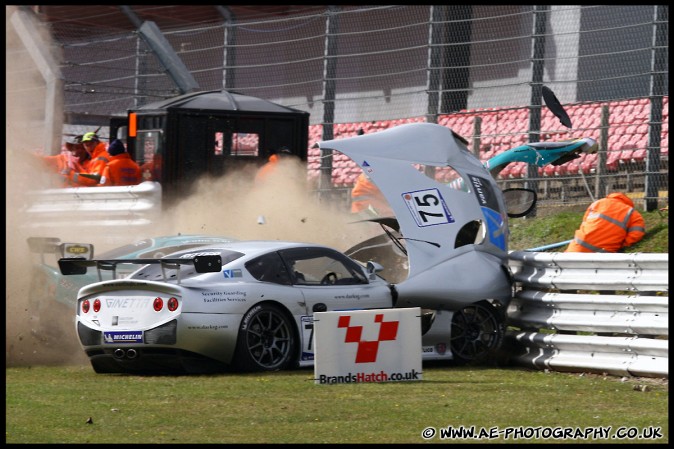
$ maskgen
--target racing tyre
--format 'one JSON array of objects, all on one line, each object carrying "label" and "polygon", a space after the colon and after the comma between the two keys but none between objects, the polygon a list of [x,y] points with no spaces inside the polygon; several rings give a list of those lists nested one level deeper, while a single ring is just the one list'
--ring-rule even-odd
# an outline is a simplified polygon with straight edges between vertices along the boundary
[{"label": "racing tyre", "polygon": [[233,365],[238,369],[244,371],[274,371],[290,368],[295,359],[297,339],[295,335],[294,325],[287,313],[278,306],[271,304],[261,304],[253,307],[244,315],[239,329]]},{"label": "racing tyre", "polygon": [[455,361],[462,363],[481,363],[495,359],[503,341],[505,333],[504,319],[494,306],[486,301],[479,301],[455,312],[452,319],[451,334],[451,348]]}]

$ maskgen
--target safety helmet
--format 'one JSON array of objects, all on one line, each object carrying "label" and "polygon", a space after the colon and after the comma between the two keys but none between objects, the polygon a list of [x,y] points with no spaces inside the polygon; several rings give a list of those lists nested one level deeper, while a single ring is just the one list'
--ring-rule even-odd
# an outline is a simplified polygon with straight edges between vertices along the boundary
[{"label": "safety helmet", "polygon": [[82,135],[78,135],[73,137],[69,140],[65,142],[66,149],[72,152],[74,148],[82,144],[82,140],[83,136]]},{"label": "safety helmet", "polygon": [[90,141],[98,141],[100,140],[98,136],[95,132],[87,132],[89,133],[85,133],[82,138],[82,143]]}]

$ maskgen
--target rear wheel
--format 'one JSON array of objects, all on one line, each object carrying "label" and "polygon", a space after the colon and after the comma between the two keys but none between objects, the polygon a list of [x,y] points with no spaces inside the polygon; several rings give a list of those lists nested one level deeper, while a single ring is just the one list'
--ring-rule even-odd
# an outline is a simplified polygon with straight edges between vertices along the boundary
[{"label": "rear wheel", "polygon": [[504,319],[494,306],[484,300],[465,307],[455,312],[452,319],[451,336],[451,349],[455,360],[466,363],[471,362],[480,363],[496,359],[497,353],[503,341],[505,330]]},{"label": "rear wheel", "polygon": [[234,364],[239,369],[245,371],[274,371],[289,368],[295,357],[297,340],[291,318],[278,306],[271,304],[254,305],[243,317],[238,334]]}]

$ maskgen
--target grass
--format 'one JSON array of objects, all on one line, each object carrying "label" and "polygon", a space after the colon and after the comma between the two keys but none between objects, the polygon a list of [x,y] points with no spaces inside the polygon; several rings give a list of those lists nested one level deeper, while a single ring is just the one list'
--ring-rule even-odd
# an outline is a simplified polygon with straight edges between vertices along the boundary
[{"label": "grass", "polygon": [[[562,211],[551,209],[539,209],[536,216],[532,218],[513,218],[509,220],[510,235],[509,250],[522,250],[541,246],[572,239],[575,231],[581,223],[585,208],[566,208]],[[625,252],[661,253],[668,252],[668,212],[656,211],[648,212],[640,211],[646,223],[646,235],[641,241],[626,249]],[[554,250],[555,251],[563,251],[565,246]]]},{"label": "grass", "polygon": [[[256,374],[230,374],[206,376],[148,376],[98,375],[87,364],[79,366],[21,366],[6,368],[6,443],[123,443],[133,444],[168,443],[424,443],[421,433],[425,428],[470,427],[489,429],[559,427],[582,430],[610,426],[612,435],[621,427],[638,431],[659,428],[662,438],[658,439],[504,439],[503,435],[496,439],[442,440],[436,435],[430,442],[523,443],[668,443],[668,382],[663,380],[525,370],[521,368],[461,367],[444,364],[424,364],[423,380],[419,382],[366,384],[315,385],[312,370]],[[580,222],[584,211],[566,209],[562,212],[539,210],[536,219],[511,219],[510,249],[524,249],[570,239]],[[668,217],[657,212],[644,212],[648,235],[628,252],[668,252]]]},{"label": "grass", "polygon": [[[423,380],[418,382],[326,385],[314,385],[312,370],[255,374],[231,374],[200,376],[136,376],[95,374],[89,366],[7,368],[6,373],[6,443],[331,443],[423,443],[422,430],[428,427],[441,428],[465,426],[485,429],[515,427],[611,427],[613,433],[620,427],[641,429],[658,428],[663,437],[656,440],[610,440],[614,443],[629,442],[668,442],[668,388],[666,384],[652,383],[645,390],[633,379],[623,382],[615,377],[515,369],[444,366],[436,364],[424,368]],[[504,438],[493,440],[449,440],[445,442],[561,442],[557,440]],[[565,442],[605,442],[609,440],[589,439]],[[443,442],[436,434],[430,442]]]}]

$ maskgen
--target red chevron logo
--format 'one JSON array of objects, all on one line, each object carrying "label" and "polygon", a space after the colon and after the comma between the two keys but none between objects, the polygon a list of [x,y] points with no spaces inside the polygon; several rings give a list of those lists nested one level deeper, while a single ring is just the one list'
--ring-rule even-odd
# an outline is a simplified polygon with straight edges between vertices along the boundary
[{"label": "red chevron logo", "polygon": [[380,326],[377,340],[371,341],[362,341],[362,336],[363,326],[351,326],[350,323],[351,316],[340,316],[338,322],[338,328],[346,328],[345,343],[358,343],[358,348],[355,363],[369,363],[376,362],[378,353],[379,343],[383,341],[391,341],[396,339],[399,321],[383,321],[383,314],[375,314],[374,323],[379,323]]}]

